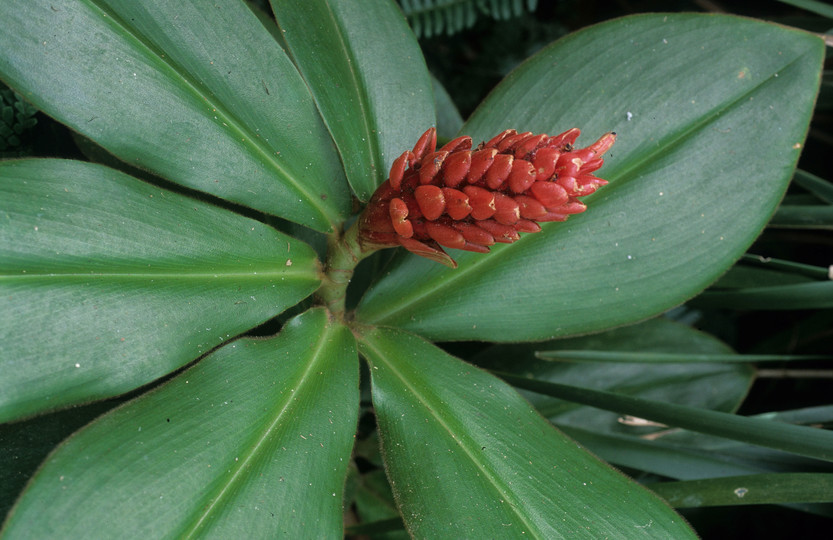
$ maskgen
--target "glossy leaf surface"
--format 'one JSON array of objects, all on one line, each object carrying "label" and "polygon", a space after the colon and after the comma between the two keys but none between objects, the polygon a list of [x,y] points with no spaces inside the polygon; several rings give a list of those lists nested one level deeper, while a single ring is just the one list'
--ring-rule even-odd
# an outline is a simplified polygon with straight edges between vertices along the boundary
[{"label": "glossy leaf surface", "polygon": [[446,538],[478,537],[487,538],[526,537],[530,538],[613,537],[694,537],[681,518],[648,492],[581,449],[554,428],[506,384],[472,366],[450,356],[422,339],[400,331],[379,329],[365,332],[359,342],[360,350],[370,364],[374,403],[386,466],[402,515],[411,534],[417,537]]},{"label": "glossy leaf surface", "polygon": [[325,311],[316,309],[291,321],[276,338],[244,339],[224,346],[166,384],[105,415],[66,441],[43,465],[14,509],[4,531],[9,537],[56,538],[214,537],[219,538],[342,538],[342,493],[356,426],[358,405],[358,364],[352,335],[343,327],[328,322]]},{"label": "glossy leaf surface", "polygon": [[640,15],[603,23],[561,39],[520,66],[490,94],[461,130],[480,142],[508,128],[554,134],[578,126],[584,131],[577,146],[586,146],[608,131],[619,135],[599,175],[612,182],[589,199],[587,212],[564,223],[547,224],[542,233],[523,235],[519,242],[495,247],[489,255],[453,252],[460,266],[455,271],[416,257],[400,256],[389,272],[367,293],[358,311],[359,319],[368,323],[400,326],[434,339],[536,340],[591,331],[640,320],[687,300],[712,282],[746,250],[773,213],[792,174],[806,131],[818,87],[824,47],[816,35],[732,16],[670,15]]},{"label": "glossy leaf surface", "polygon": [[364,201],[368,200],[376,187],[386,179],[393,160],[406,150],[410,149],[424,131],[435,123],[435,118],[431,82],[419,47],[397,6],[388,0],[364,0],[360,2],[271,0],[272,7],[289,52],[308,83],[324,119],[339,149],[348,179],[357,197]]},{"label": "glossy leaf surface", "polygon": [[76,403],[112,396],[141,386],[180,367],[214,347],[276,315],[313,292],[319,284],[316,258],[311,248],[256,221],[150,185],[112,169],[75,161],[53,160],[4,161],[0,166],[0,327],[2,375],[0,379],[0,419],[7,420]]},{"label": "glossy leaf surface", "polygon": [[324,231],[339,223],[349,208],[349,196],[336,151],[305,84],[282,49],[242,1],[233,0],[209,5],[194,0],[174,2],[152,0],[139,2],[62,0],[11,0],[0,3],[0,20],[4,20],[0,40],[0,77],[52,117],[91,139],[131,165],[147,169],[166,179]]}]

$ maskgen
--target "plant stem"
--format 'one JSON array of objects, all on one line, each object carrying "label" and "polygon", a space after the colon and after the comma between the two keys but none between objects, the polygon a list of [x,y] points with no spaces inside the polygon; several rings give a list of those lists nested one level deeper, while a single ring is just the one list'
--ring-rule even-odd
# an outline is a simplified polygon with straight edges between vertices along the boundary
[{"label": "plant stem", "polygon": [[377,249],[363,249],[358,239],[358,223],[354,223],[343,235],[330,235],[328,239],[328,255],[322,284],[316,294],[338,320],[343,320],[345,312],[345,301],[347,288],[352,278],[355,267],[363,259],[375,251]]}]

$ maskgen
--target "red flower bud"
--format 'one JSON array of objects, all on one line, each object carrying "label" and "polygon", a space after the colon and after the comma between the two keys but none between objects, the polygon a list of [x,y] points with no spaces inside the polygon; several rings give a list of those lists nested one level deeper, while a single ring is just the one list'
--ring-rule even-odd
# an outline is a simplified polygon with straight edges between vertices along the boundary
[{"label": "red flower bud", "polygon": [[441,246],[484,253],[496,242],[511,243],[519,240],[519,232],[532,233],[540,231],[539,222],[564,221],[571,214],[583,212],[587,207],[577,198],[588,195],[607,182],[593,175],[603,164],[602,156],[615,142],[615,133],[608,133],[587,148],[577,149],[572,146],[581,132],[575,128],[554,137],[507,130],[472,150],[471,137],[464,136],[455,139],[436,151],[436,131],[432,127],[424,133],[411,151],[406,151],[393,162],[388,179],[376,191],[359,219],[359,240],[366,249],[401,246],[414,253],[454,267],[455,263]]}]

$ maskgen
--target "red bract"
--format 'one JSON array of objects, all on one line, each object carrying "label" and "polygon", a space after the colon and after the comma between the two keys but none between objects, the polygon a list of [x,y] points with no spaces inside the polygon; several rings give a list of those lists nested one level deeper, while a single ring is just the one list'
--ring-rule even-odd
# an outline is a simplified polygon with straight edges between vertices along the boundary
[{"label": "red bract", "polygon": [[577,149],[572,146],[581,132],[575,128],[554,137],[507,130],[472,150],[471,137],[465,136],[453,140],[436,151],[436,130],[431,128],[422,135],[412,151],[406,151],[393,162],[388,179],[376,191],[359,219],[359,240],[366,249],[394,246],[402,246],[414,253],[453,267],[457,264],[441,247],[446,247],[484,253],[496,242],[509,243],[518,241],[520,232],[539,232],[539,222],[564,221],[571,214],[583,212],[587,207],[577,198],[588,195],[607,182],[593,175],[603,164],[602,156],[615,142],[615,133],[608,133],[587,148]]}]

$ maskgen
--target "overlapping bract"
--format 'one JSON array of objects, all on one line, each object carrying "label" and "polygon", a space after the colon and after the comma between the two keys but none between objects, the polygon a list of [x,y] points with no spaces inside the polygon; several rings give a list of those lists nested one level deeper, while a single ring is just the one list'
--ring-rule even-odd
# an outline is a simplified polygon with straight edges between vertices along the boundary
[{"label": "overlapping bract", "polygon": [[583,212],[587,207],[577,198],[588,195],[607,182],[593,175],[603,164],[602,156],[615,142],[615,133],[608,133],[587,148],[577,149],[572,146],[581,132],[575,128],[553,137],[506,130],[473,150],[471,137],[463,136],[451,141],[436,151],[436,130],[432,127],[424,133],[411,151],[406,151],[393,162],[388,179],[377,189],[360,218],[360,240],[365,247],[402,246],[414,253],[453,267],[457,265],[441,246],[484,253],[496,242],[511,243],[519,239],[519,232],[540,232],[539,222],[564,221],[571,214]]}]

